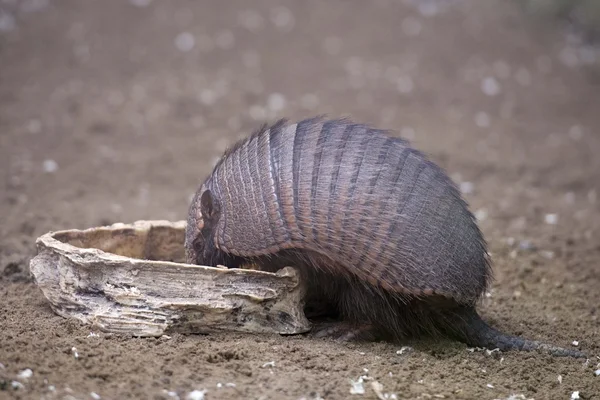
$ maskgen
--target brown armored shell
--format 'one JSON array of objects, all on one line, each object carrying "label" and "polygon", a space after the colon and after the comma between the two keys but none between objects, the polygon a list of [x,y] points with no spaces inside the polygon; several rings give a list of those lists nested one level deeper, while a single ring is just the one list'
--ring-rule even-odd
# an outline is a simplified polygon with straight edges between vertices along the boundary
[{"label": "brown armored shell", "polygon": [[[455,186],[442,169],[401,139],[393,137],[384,131],[343,120],[327,120],[316,118],[293,123],[281,121],[270,127],[265,127],[239,143],[225,154],[199,192],[209,189],[218,204],[220,214],[214,227],[214,245],[219,251],[239,257],[253,257],[274,254],[285,249],[304,249],[324,256],[331,261],[328,268],[393,292],[420,295],[438,294],[466,304],[473,304],[487,287],[490,273],[485,243],[473,217]],[[190,221],[201,221],[200,208],[192,204]],[[188,232],[188,244],[201,233],[197,228]]]}]

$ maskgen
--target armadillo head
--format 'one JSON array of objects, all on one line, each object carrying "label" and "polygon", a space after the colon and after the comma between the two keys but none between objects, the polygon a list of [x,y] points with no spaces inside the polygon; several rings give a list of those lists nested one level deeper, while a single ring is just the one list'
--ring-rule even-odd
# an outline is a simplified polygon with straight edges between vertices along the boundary
[{"label": "armadillo head", "polygon": [[197,191],[189,207],[185,237],[185,250],[187,263],[202,265],[211,265],[215,262],[214,257],[215,250],[214,239],[216,223],[218,219],[220,211],[219,204],[212,192],[204,183],[201,188]]}]

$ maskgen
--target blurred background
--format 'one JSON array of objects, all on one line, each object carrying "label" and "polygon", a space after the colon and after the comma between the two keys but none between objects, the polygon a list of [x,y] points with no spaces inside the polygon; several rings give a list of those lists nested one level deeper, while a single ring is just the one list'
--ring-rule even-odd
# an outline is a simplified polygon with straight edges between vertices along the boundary
[{"label": "blurred background", "polygon": [[[315,390],[332,398],[347,398],[349,380],[368,367],[388,389],[415,399],[423,392],[454,397],[458,390],[468,398],[504,398],[515,392],[538,398],[569,397],[575,389],[591,396],[599,379],[577,364],[563,363],[556,372],[544,357],[508,356],[503,364],[444,344],[446,357],[430,357],[425,369],[420,352],[401,361],[405,369],[397,372],[396,348],[374,347],[360,356],[335,344],[294,340],[294,352],[288,351],[291,342],[219,337],[218,354],[200,337],[157,342],[87,339],[89,330],[55,317],[29,277],[28,262],[35,253],[35,238],[51,230],[79,228],[144,219],[185,220],[190,198],[226,147],[265,123],[281,118],[298,119],[325,113],[331,117],[347,116],[402,135],[446,169],[462,190],[489,241],[497,278],[484,303],[484,315],[503,330],[564,345],[574,340],[582,348],[598,350],[600,235],[600,0],[346,0],[342,1],[240,0],[164,1],[148,0],[0,0],[0,324],[0,374],[33,368],[33,379],[19,381],[39,399],[50,385],[114,395],[123,387],[136,391],[140,398],[170,398],[161,391],[235,381],[238,393],[267,398],[319,398]],[[271,360],[277,362],[276,377],[258,366]],[[85,368],[74,364],[70,348],[76,344]],[[561,386],[555,382],[558,372],[568,377]]]},{"label": "blurred background", "polygon": [[32,251],[32,238],[48,230],[91,226],[140,219],[184,219],[190,197],[225,148],[266,122],[282,118],[298,119],[319,114],[345,116],[397,132],[448,169],[481,217],[516,218],[521,214],[508,192],[519,180],[528,192],[543,180],[542,190],[556,189],[573,201],[575,186],[584,198],[595,199],[597,156],[598,103],[600,10],[597,1],[523,0],[495,2],[468,0],[390,0],[329,2],[309,1],[189,1],[167,2],[147,0],[101,1],[0,0],[0,149],[2,226],[1,267],[21,272]]}]

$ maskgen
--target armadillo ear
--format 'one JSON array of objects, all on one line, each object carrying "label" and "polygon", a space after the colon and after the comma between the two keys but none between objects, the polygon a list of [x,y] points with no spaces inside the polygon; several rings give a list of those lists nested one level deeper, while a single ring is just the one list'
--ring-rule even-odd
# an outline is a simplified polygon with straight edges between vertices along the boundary
[{"label": "armadillo ear", "polygon": [[218,205],[211,191],[207,189],[202,193],[200,201],[201,203],[201,212],[204,217],[208,219],[213,218],[218,212]]}]

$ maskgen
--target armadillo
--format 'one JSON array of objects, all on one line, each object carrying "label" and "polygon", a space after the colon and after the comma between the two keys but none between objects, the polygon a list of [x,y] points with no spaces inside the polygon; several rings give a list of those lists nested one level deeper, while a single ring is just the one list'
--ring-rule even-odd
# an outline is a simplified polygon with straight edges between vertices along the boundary
[{"label": "armadillo", "polygon": [[327,336],[380,338],[396,340],[422,335],[453,339],[474,347],[507,350],[542,350],[557,356],[586,357],[581,352],[506,334],[488,325],[476,311],[477,304],[489,287],[493,274],[486,241],[468,205],[455,184],[442,168],[408,142],[389,131],[346,119],[330,119],[320,116],[292,123],[285,119],[263,126],[225,151],[207,178],[201,183],[189,206],[185,240],[187,263],[238,268],[251,264],[272,273],[284,266],[295,266],[308,284],[308,293],[315,307],[332,310],[341,323],[323,330]]}]

